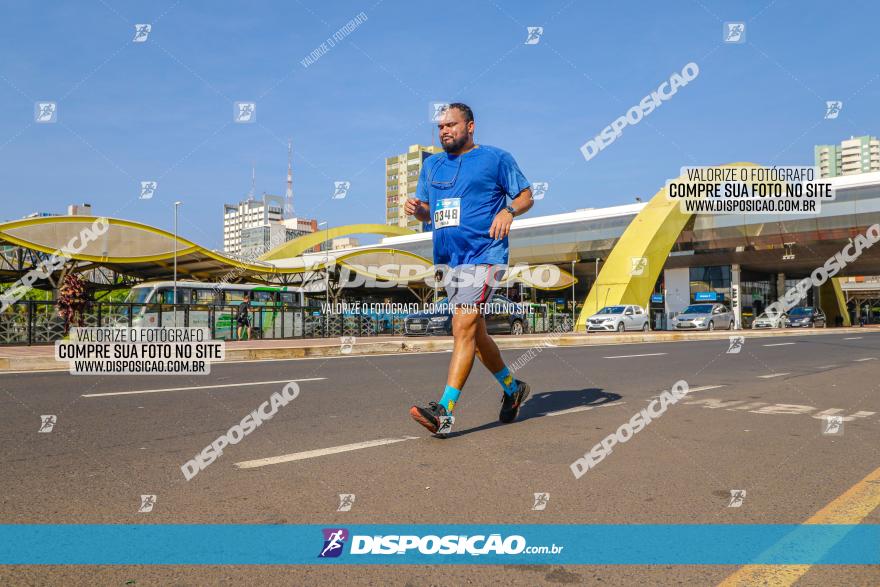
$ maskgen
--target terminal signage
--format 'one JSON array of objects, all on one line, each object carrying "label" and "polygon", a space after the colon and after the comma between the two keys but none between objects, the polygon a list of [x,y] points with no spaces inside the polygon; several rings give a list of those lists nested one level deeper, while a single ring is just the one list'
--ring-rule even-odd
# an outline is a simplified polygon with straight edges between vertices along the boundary
[{"label": "terminal signage", "polygon": [[663,298],[663,294],[657,293],[651,295],[651,303],[661,303],[664,301]]},{"label": "terminal signage", "polygon": [[713,291],[708,292],[695,292],[694,296],[695,302],[717,302],[723,300],[723,294],[719,294]]}]

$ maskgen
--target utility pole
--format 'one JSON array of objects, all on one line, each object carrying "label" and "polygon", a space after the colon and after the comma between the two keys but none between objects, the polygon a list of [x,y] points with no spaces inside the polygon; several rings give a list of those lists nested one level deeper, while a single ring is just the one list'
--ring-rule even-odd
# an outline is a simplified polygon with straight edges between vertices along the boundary
[{"label": "utility pole", "polygon": [[291,218],[294,216],[293,201],[292,176],[292,140],[288,139],[288,156],[287,179],[287,185],[285,197],[285,214],[287,218]]}]

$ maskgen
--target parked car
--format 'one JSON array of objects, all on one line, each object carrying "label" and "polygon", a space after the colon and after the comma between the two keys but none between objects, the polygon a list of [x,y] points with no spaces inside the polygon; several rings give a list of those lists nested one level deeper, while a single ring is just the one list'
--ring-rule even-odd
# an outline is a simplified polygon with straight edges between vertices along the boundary
[{"label": "parked car", "polygon": [[691,304],[672,320],[673,329],[678,330],[685,329],[698,330],[733,329],[735,324],[735,318],[725,305],[718,303]]},{"label": "parked car", "polygon": [[754,320],[751,327],[755,329],[784,328],[788,325],[786,323],[787,317],[785,313],[773,316],[771,316],[764,312],[758,318]]},{"label": "parked car", "polygon": [[622,332],[628,330],[634,330],[649,331],[649,318],[644,309],[636,305],[616,305],[603,308],[587,320],[587,332],[604,331],[613,331]]},{"label": "parked car", "polygon": [[798,327],[826,327],[826,317],[824,313],[821,309],[813,307],[796,307],[789,311],[787,317],[786,326],[795,328]]},{"label": "parked car", "polygon": [[[501,295],[494,295],[487,305],[487,311],[484,315],[488,333],[520,335],[527,331],[527,321],[523,306]],[[440,300],[427,310],[410,314],[404,320],[404,335],[452,335],[452,310],[446,305],[447,298]]]}]

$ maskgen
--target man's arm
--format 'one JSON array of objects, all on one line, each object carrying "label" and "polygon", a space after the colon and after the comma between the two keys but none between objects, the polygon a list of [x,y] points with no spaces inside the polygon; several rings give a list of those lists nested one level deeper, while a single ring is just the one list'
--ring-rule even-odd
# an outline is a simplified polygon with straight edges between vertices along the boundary
[{"label": "man's arm", "polygon": [[534,201],[531,189],[530,187],[525,189],[512,200],[511,205],[515,211],[515,216],[519,216],[529,211],[534,204]]},{"label": "man's arm", "polygon": [[511,202],[510,206],[515,211],[512,215],[506,208],[498,213],[494,219],[489,231],[490,238],[501,239],[509,235],[511,225],[514,218],[523,214],[530,210],[534,203],[532,196],[531,188],[527,187],[518,194]]}]

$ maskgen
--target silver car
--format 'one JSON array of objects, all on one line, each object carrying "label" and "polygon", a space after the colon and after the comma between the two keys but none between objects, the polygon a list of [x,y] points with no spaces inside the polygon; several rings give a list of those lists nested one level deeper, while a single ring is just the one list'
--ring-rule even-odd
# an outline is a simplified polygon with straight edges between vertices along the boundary
[{"label": "silver car", "polygon": [[674,330],[707,330],[724,329],[733,330],[735,323],[734,315],[721,303],[699,303],[690,305],[671,321]]},{"label": "silver car", "polygon": [[612,331],[623,332],[627,330],[634,330],[649,331],[649,317],[643,308],[637,305],[616,305],[603,308],[587,320],[587,332],[606,331]]}]

